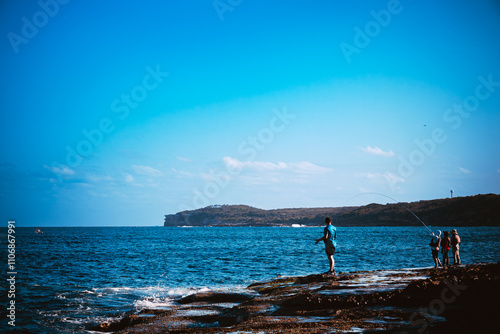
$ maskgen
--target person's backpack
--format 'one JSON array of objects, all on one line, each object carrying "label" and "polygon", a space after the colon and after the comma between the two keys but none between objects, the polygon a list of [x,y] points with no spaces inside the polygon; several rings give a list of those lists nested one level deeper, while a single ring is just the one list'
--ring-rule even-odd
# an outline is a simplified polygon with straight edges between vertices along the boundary
[{"label": "person's backpack", "polygon": [[441,238],[436,236],[433,236],[429,245],[432,247],[439,247],[440,245]]}]

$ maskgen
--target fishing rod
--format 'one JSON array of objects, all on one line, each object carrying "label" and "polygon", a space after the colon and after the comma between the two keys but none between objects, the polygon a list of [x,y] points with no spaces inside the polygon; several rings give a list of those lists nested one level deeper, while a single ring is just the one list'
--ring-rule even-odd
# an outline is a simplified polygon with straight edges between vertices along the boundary
[{"label": "fishing rod", "polygon": [[380,193],[372,192],[368,192],[366,193],[362,193],[354,196],[349,199],[350,200],[358,196],[363,195],[371,194],[383,196],[390,199],[403,207],[413,215],[419,221],[424,225],[431,234],[433,234],[433,233],[425,223],[413,212],[407,207],[403,204],[395,199],[391,197]]}]

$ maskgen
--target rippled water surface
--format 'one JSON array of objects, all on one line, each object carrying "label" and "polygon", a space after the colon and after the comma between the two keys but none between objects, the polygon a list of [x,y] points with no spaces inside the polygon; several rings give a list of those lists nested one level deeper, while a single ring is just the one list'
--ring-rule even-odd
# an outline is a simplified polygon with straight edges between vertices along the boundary
[{"label": "rippled water surface", "polygon": [[[292,276],[324,272],[329,268],[322,244],[314,245],[314,239],[322,236],[322,227],[308,228],[219,228],[212,227],[190,228],[156,227],[77,227],[71,228],[45,228],[43,234],[36,234],[32,228],[16,228],[16,263],[17,267],[16,286],[16,328],[10,328],[4,316],[0,324],[0,332],[39,333],[81,333],[99,322],[148,307],[168,307],[174,298],[196,292],[217,289],[240,289],[254,281],[271,279],[279,275]],[[422,267],[432,266],[428,232],[424,227],[338,227],[337,252],[335,256],[337,272]],[[499,262],[500,228],[468,227],[459,229],[462,240],[461,255],[463,263]],[[5,228],[1,232],[3,262],[7,263],[7,236]],[[2,284],[2,309],[8,304],[6,284]],[[3,282],[8,269],[3,269],[2,278]]]}]

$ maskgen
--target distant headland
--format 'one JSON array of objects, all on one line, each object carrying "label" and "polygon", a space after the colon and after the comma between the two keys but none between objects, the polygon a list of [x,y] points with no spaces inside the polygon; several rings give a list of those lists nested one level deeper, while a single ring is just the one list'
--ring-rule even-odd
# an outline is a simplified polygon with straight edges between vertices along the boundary
[{"label": "distant headland", "polygon": [[275,226],[322,226],[325,216],[330,216],[336,226],[421,226],[421,224],[406,208],[412,211],[427,225],[442,226],[500,226],[500,195],[492,194],[471,196],[430,200],[406,203],[382,204],[370,204],[363,206],[320,208],[296,208],[265,210],[245,205],[216,205],[194,210],[181,212],[165,216],[164,226],[206,226],[243,227],[252,226],[256,227]]}]

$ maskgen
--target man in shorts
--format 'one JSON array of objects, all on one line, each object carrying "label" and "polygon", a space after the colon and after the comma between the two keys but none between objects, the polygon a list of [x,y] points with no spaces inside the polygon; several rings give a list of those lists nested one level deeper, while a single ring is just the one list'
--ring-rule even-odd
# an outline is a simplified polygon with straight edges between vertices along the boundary
[{"label": "man in shorts", "polygon": [[451,233],[452,233],[451,244],[453,257],[454,259],[454,265],[460,265],[461,263],[459,253],[459,246],[461,242],[461,240],[456,229],[453,229]]},{"label": "man in shorts", "polygon": [[438,256],[439,254],[439,249],[441,242],[441,230],[437,230],[433,233],[431,233],[432,238],[431,239],[431,243],[430,241],[429,246],[431,246],[432,257],[434,261],[435,265],[435,268],[438,268],[438,266],[442,266]]},{"label": "man in shorts", "polygon": [[316,244],[321,241],[324,241],[325,247],[325,251],[329,260],[330,270],[324,274],[335,275],[335,271],[334,266],[335,262],[333,256],[335,254],[336,242],[336,227],[332,225],[331,217],[325,217],[325,223],[324,234],[322,238],[316,239],[315,245]]}]

